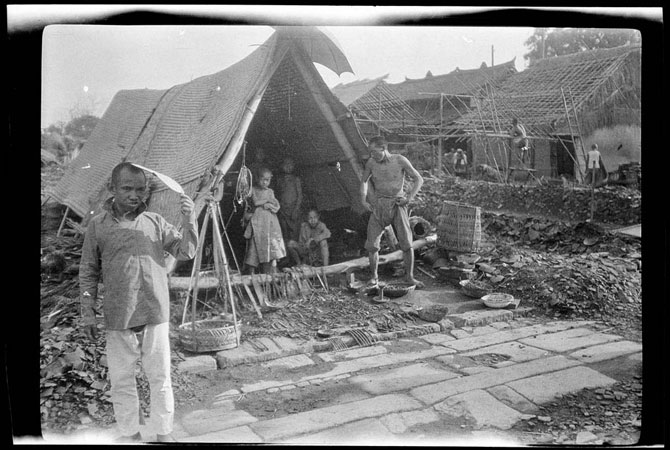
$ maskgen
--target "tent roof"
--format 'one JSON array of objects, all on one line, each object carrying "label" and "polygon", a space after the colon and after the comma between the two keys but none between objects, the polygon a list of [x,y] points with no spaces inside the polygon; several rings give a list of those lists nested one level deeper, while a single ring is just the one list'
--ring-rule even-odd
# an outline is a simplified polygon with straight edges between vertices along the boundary
[{"label": "tent roof", "polygon": [[[233,152],[225,158],[232,161],[240,149],[240,143],[233,148],[231,142],[243,125],[258,104],[254,102],[264,95],[272,77],[287,55],[293,55],[293,48],[303,48],[301,42],[292,40],[291,33],[279,30],[247,57],[222,71],[162,90],[124,90],[117,93],[80,153],[50,194],[77,214],[85,218],[96,212],[104,199],[109,195],[106,186],[112,167],[125,160],[141,164],[171,177],[181,184],[188,195],[195,197],[202,180],[225,154]],[[175,221],[178,217],[176,194],[159,184],[152,193],[150,209],[161,213],[169,220]],[[332,97],[330,101],[337,102],[318,75],[314,65],[309,68],[322,83],[321,90]],[[348,137],[353,141],[356,137],[350,133]]]},{"label": "tent roof", "polygon": [[449,95],[467,95],[471,94],[487,82],[497,83],[515,73],[516,71],[514,59],[504,63],[488,67],[483,62],[481,68],[466,70],[457,69],[446,74],[438,75],[429,75],[421,79],[408,79],[404,82],[388,85],[391,91],[403,100],[425,100],[441,93]]}]

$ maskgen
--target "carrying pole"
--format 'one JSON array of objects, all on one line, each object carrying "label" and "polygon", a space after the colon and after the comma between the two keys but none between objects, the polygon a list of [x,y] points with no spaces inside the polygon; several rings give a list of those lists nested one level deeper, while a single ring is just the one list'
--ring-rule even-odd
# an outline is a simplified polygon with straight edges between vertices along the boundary
[{"label": "carrying pole", "polygon": [[[214,259],[219,261],[219,270],[222,270],[225,277],[225,284],[226,282],[233,318],[233,324],[237,346],[240,344],[240,339],[237,324],[237,320],[235,304],[230,277],[228,261],[226,256],[221,233],[219,226],[219,214],[217,214],[218,203],[214,201],[210,201],[208,206],[213,222],[213,226],[212,230],[214,239]],[[223,282],[222,275],[219,271],[216,276]]]}]

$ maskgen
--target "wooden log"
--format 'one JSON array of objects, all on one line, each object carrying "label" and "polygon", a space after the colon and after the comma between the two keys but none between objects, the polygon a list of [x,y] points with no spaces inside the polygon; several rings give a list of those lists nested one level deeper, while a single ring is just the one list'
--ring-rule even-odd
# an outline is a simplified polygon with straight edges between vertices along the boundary
[{"label": "wooden log", "polygon": [[[306,266],[300,268],[300,273],[306,277],[314,277],[318,274],[323,275],[331,275],[344,273],[352,269],[361,269],[369,266],[369,259],[367,256],[352,260],[317,268]],[[270,275],[264,274],[247,275],[231,274],[230,279],[231,284],[243,284],[253,287],[253,277],[260,282],[268,282],[272,279]],[[185,290],[189,289],[190,283],[190,277],[177,277],[171,276],[169,279],[169,288],[172,290]],[[198,281],[198,287],[202,289],[216,288],[220,282],[215,276],[202,274]],[[402,250],[397,250],[393,252],[385,255],[379,255],[379,266],[387,263],[402,260],[403,256]],[[412,245],[414,250],[420,249],[431,243],[435,243],[437,239],[436,235],[429,235],[423,239],[415,240]],[[287,276],[285,273],[281,273],[276,276]]]}]

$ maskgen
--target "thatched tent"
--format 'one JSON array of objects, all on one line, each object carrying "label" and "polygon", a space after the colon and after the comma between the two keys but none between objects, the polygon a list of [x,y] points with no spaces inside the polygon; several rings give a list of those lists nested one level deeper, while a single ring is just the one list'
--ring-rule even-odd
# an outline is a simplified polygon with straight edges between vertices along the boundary
[{"label": "thatched tent", "polygon": [[[367,157],[367,148],[352,119],[347,117],[347,110],[328,89],[312,62],[318,62],[340,73],[351,70],[341,50],[324,34],[314,27],[280,27],[270,38],[247,57],[226,69],[165,90],[125,90],[117,93],[79,155],[50,195],[85,220],[99,211],[102,203],[109,195],[106,186],[113,167],[121,161],[135,162],[174,178],[195,201],[199,212],[204,207],[203,193],[208,192],[215,165],[223,171],[226,190],[221,204],[224,218],[234,225],[230,229],[239,229],[239,219],[232,218],[242,210],[233,204],[238,171],[242,164],[249,165],[257,148],[264,148],[269,166],[276,171],[283,159],[290,156],[295,160],[298,174],[302,177],[307,204],[323,211],[352,211],[356,214],[337,214],[343,221],[352,220],[364,212],[358,194],[363,158]],[[179,195],[156,182],[148,209],[158,212],[174,224],[179,220]]]},{"label": "thatched tent", "polygon": [[508,78],[499,86],[489,88],[486,96],[465,114],[451,123],[449,128],[451,132],[470,136],[476,159],[489,164],[489,158],[493,152],[498,162],[506,165],[511,158],[504,152],[508,147],[499,142],[507,132],[512,118],[516,118],[523,123],[534,144],[535,158],[533,165],[538,175],[553,176],[562,175],[579,177],[584,165],[581,142],[598,129],[615,125],[640,125],[641,91],[641,48],[638,44],[614,48],[594,50],[540,60],[525,70]]}]

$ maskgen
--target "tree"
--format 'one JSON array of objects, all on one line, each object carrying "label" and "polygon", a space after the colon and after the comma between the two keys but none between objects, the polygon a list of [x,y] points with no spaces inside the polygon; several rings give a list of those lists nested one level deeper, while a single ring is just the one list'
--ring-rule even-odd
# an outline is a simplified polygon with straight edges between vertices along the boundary
[{"label": "tree", "polygon": [[87,140],[88,138],[100,119],[92,115],[88,114],[82,116],[76,117],[66,124],[64,128],[65,134],[71,136],[76,139]]},{"label": "tree", "polygon": [[631,29],[578,28],[557,28],[553,29],[539,28],[523,43],[530,51],[523,56],[531,65],[539,59],[576,53],[595,49],[608,48],[640,43],[641,35],[637,30]]}]

